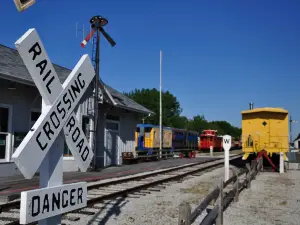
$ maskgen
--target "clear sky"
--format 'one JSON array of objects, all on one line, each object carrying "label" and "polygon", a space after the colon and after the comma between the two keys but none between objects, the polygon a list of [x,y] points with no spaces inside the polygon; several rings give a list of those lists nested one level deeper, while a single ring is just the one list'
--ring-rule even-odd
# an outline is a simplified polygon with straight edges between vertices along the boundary
[{"label": "clear sky", "polygon": [[[95,15],[102,15],[110,21],[105,30],[116,40],[117,44],[113,49],[103,38],[101,44],[101,58],[100,75],[105,82],[120,91],[129,91],[135,88],[159,88],[159,50],[163,50],[163,89],[172,92],[180,101],[184,115],[190,118],[197,114],[204,114],[208,120],[226,120],[239,127],[241,123],[241,111],[247,109],[250,101],[254,101],[254,107],[282,107],[288,110],[294,119],[300,121],[300,13],[300,0],[229,0],[217,1],[185,0],[112,0],[108,1],[92,0],[36,0],[36,4],[22,13],[17,11],[13,0],[1,1],[0,12],[0,26],[1,30],[0,43],[12,47],[17,39],[30,28],[36,28],[52,61],[58,64],[72,69],[82,54],[92,54],[91,43],[84,50],[80,46],[82,31],[76,39],[75,26],[77,22],[87,28],[91,17]],[[294,126],[294,138],[296,132],[300,132],[300,124]]]}]

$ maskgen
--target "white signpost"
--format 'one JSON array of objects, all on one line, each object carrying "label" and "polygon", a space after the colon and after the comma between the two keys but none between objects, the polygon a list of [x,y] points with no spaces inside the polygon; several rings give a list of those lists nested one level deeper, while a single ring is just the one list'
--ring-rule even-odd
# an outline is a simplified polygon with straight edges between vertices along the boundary
[{"label": "white signpost", "polygon": [[213,154],[213,148],[214,147],[210,146],[210,155],[212,158]]},{"label": "white signpost", "polygon": [[[12,157],[25,178],[31,179],[38,170],[40,171],[40,187],[44,189],[25,192],[21,192],[21,201],[20,222],[24,224],[51,217],[51,218],[41,221],[40,224],[60,224],[60,216],[55,216],[65,212],[86,206],[86,183],[78,183],[62,186],[62,157],[64,145],[63,138],[65,138],[67,144],[78,164],[81,171],[86,171],[93,157],[93,153],[77,119],[74,112],[73,112],[95,75],[95,72],[90,59],[88,55],[83,55],[63,84],[61,84],[51,62],[35,29],[29,29],[15,44],[17,49],[42,97],[43,102],[41,115],[14,153]],[[82,202],[77,201],[73,204],[70,203],[71,199],[68,200],[69,203],[65,208],[63,204],[65,193],[78,198],[79,193],[76,194],[71,191],[79,188],[82,190],[81,196]],[[52,201],[56,194],[61,197],[61,207],[50,210],[53,205],[45,206],[45,202]],[[37,205],[43,204],[41,212],[33,207],[33,199],[44,199],[40,201],[35,200]],[[39,214],[34,216],[32,209]]]},{"label": "white signpost", "polygon": [[224,167],[225,171],[224,178],[224,182],[226,182],[229,178],[229,151],[231,147],[231,136],[227,135],[224,135],[223,137],[223,141],[224,157]]}]

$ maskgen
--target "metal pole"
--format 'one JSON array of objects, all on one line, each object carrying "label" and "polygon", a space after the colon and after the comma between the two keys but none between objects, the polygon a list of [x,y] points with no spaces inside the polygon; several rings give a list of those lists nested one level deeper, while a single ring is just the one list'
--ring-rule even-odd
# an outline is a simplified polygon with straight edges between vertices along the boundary
[{"label": "metal pole", "polygon": [[96,51],[95,74],[96,72],[95,81],[95,89],[94,108],[94,138],[93,142],[94,142],[93,146],[94,156],[93,164],[93,168],[96,169],[96,158],[97,140],[97,133],[98,107],[98,82],[100,74],[99,68],[100,60],[100,31],[101,30],[97,29],[97,36]]},{"label": "metal pole", "polygon": [[162,158],[162,52],[160,49],[160,158]]},{"label": "metal pole", "polygon": [[290,115],[290,121],[289,119],[290,125],[290,144],[292,144],[292,119]]}]

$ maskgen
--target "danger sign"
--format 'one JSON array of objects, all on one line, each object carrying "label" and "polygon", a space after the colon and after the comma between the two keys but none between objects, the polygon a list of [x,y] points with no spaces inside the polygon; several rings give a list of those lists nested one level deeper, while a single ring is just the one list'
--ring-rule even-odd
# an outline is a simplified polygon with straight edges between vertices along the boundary
[{"label": "danger sign", "polygon": [[21,210],[20,223],[25,224],[40,220],[60,214],[62,214],[76,209],[81,208],[86,206],[87,188],[87,182],[80,182],[80,183],[64,185],[55,187],[39,189],[25,192],[21,192]]}]

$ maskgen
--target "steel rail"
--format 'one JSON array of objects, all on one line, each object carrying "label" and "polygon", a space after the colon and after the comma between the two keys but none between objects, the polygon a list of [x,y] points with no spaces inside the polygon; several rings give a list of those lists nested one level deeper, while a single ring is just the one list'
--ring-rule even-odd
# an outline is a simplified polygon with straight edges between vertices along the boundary
[{"label": "steel rail", "polygon": [[[175,175],[170,177],[164,178],[158,180],[128,188],[101,196],[90,199],[87,200],[87,207],[86,208],[91,207],[96,204],[102,201],[119,197],[127,197],[131,193],[139,191],[154,186],[174,180],[177,180],[189,175],[203,171],[223,164],[225,159],[221,158],[217,158],[215,159],[209,159],[208,161],[195,163],[171,168],[156,172],[154,171],[151,173],[133,177],[123,178],[116,180],[105,182],[98,184],[92,184],[87,187],[89,191],[90,190],[108,186],[118,184],[126,183],[130,181],[139,180],[158,175],[175,171],[179,171],[186,168],[198,166],[202,164],[211,163],[220,160],[220,162],[194,169],[195,170],[190,170],[181,174]],[[20,200],[10,202],[0,205],[0,216],[2,211],[8,211],[11,209],[16,209],[20,208]],[[19,225],[19,219],[6,223],[6,225]],[[242,153],[230,157],[230,161],[241,157]],[[77,209],[66,213],[63,215],[70,213],[79,212],[83,209]],[[29,225],[37,224],[37,222],[32,222],[34,223],[29,223]]]}]

